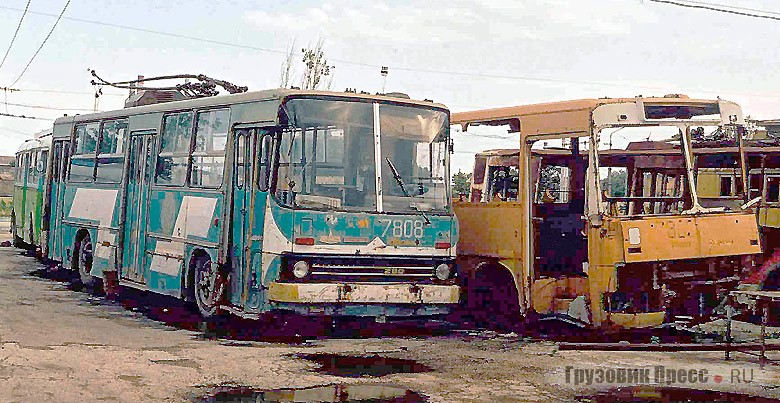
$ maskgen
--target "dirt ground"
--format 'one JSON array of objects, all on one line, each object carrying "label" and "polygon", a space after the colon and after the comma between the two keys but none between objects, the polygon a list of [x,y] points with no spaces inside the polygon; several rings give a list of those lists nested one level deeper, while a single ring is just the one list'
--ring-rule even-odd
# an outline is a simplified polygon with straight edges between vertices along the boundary
[{"label": "dirt ground", "polygon": [[[455,332],[435,336],[422,331],[404,337],[328,338],[293,343],[264,341],[262,329],[249,340],[203,337],[203,333],[186,323],[170,325],[170,318],[180,315],[175,307],[156,306],[152,308],[114,303],[68,287],[66,283],[29,274],[43,267],[33,258],[22,255],[18,249],[0,247],[0,402],[151,401],[190,401],[208,392],[216,385],[244,385],[260,389],[295,388],[334,384],[367,384],[399,386],[426,395],[431,402],[496,402],[507,401],[550,402],[580,401],[576,397],[610,387],[606,385],[574,385],[577,371],[581,375],[590,369],[651,368],[662,365],[667,369],[682,369],[688,372],[706,370],[709,377],[705,383],[671,385],[752,394],[767,397],[780,397],[780,371],[771,365],[761,370],[753,357],[740,355],[727,363],[720,352],[622,352],[558,351],[556,343],[524,341],[512,336]],[[326,352],[354,355],[378,354],[388,357],[412,359],[431,368],[430,372],[393,374],[382,376],[343,377],[317,372],[318,365],[290,354]],[[731,376],[733,371],[744,375],[737,383]]]}]

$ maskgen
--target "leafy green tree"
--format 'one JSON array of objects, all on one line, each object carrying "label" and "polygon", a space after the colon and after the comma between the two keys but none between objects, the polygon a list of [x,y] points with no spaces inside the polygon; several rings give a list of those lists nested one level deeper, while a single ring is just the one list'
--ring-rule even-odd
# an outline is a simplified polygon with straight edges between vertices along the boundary
[{"label": "leafy green tree", "polygon": [[312,90],[319,89],[330,89],[332,82],[335,66],[329,64],[324,52],[324,39],[320,38],[317,43],[313,48],[302,48],[303,55],[304,71],[302,77],[302,89]]},{"label": "leafy green tree", "polygon": [[452,187],[454,195],[461,195],[463,194],[468,195],[470,191],[472,173],[465,173],[460,170],[456,173],[452,175]]},{"label": "leafy green tree", "polygon": [[613,197],[625,197],[627,194],[627,171],[622,169],[617,170],[612,170],[607,178],[603,178],[601,181],[602,191],[612,190],[608,194]]}]

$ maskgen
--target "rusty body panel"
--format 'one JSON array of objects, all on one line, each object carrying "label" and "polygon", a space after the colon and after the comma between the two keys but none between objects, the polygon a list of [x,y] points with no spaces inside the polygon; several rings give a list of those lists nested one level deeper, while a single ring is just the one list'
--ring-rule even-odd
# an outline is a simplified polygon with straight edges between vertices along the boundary
[{"label": "rusty body panel", "polygon": [[749,213],[737,213],[687,217],[656,217],[633,220],[622,220],[621,224],[626,262],[646,262],[737,255],[757,254],[761,252],[758,240],[758,232],[755,216]]},{"label": "rusty body panel", "polygon": [[[535,314],[559,316],[590,326],[634,328],[659,326],[669,314],[682,314],[693,303],[701,316],[713,308],[704,301],[716,298],[748,271],[752,257],[762,252],[755,217],[751,211],[736,213],[707,208],[699,204],[696,183],[694,152],[719,152],[693,148],[693,126],[702,122],[719,127],[744,124],[739,105],[723,100],[695,100],[682,96],[657,98],[589,99],[455,113],[451,122],[464,126],[508,126],[510,132],[519,132],[519,150],[489,150],[476,156],[471,202],[456,203],[455,210],[462,228],[457,258],[465,278],[480,278],[479,272],[495,269],[491,273],[507,272],[514,281],[518,293],[505,295],[519,300],[519,314],[526,318]],[[648,141],[631,143],[625,150],[599,150],[599,133],[604,128],[665,126],[679,129],[679,144]],[[599,174],[602,166],[616,166],[628,171],[628,195],[616,197],[604,193]],[[557,194],[543,192],[540,182],[544,170],[551,166],[561,167]],[[536,141],[555,139],[568,141],[563,148],[531,148]],[[512,181],[505,179],[513,171],[518,177]],[[503,190],[490,181],[502,181]],[[697,120],[699,115],[720,115]],[[499,275],[498,283],[509,281]]]},{"label": "rusty body panel", "polygon": [[483,204],[456,202],[454,206],[461,228],[483,228],[479,231],[463,232],[459,235],[458,248],[459,252],[466,255],[474,255],[501,258],[521,259],[523,251],[519,229],[522,223],[522,210],[523,204],[518,202],[495,202]]}]

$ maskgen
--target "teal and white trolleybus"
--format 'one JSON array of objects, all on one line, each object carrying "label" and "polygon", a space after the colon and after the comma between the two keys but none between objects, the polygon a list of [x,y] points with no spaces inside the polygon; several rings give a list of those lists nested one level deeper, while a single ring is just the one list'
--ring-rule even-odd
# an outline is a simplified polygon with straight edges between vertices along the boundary
[{"label": "teal and white trolleybus", "polygon": [[444,315],[459,299],[453,264],[458,228],[451,206],[449,179],[449,113],[443,105],[397,97],[281,89],[159,103],[169,94],[149,92],[135,98],[142,106],[56,119],[50,140],[44,172],[17,178],[43,178],[40,228],[21,238],[40,248],[44,256],[78,272],[83,284],[98,283],[113,272],[121,285],[193,301],[205,318],[226,311],[246,318],[277,309],[305,314],[389,317]]}]

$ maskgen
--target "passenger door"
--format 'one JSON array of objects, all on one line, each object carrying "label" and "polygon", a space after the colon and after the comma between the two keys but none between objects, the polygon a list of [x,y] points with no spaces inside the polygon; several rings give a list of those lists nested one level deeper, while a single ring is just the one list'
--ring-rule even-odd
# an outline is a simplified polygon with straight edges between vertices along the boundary
[{"label": "passenger door", "polygon": [[231,212],[231,241],[230,246],[232,266],[231,279],[231,303],[250,310],[259,306],[261,300],[260,295],[262,240],[267,192],[268,157],[271,143],[270,131],[258,128],[236,128],[233,137],[234,162],[233,167],[233,196]]},{"label": "passenger door", "polygon": [[[252,170],[248,168],[253,165],[250,161],[254,129],[236,129],[233,138],[234,163],[233,168],[233,194],[231,228],[231,258],[233,269],[233,275],[231,279],[231,296],[236,297],[243,294],[243,283],[246,275],[248,248],[249,243],[248,236],[250,227],[249,210],[251,203]],[[233,303],[239,303],[235,299]]]},{"label": "passenger door", "polygon": [[123,279],[143,284],[145,283],[145,245],[147,228],[148,202],[151,180],[154,169],[152,163],[155,132],[151,131],[131,132],[127,174],[128,176],[125,191],[125,216],[123,220],[123,246],[121,275]]},{"label": "passenger door", "polygon": [[52,253],[52,259],[61,261],[65,258],[64,253],[64,231],[63,224],[65,191],[67,174],[67,170],[69,165],[70,145],[70,141],[55,141],[53,148],[53,153],[52,184],[50,206],[51,206],[50,217],[50,245]]}]

